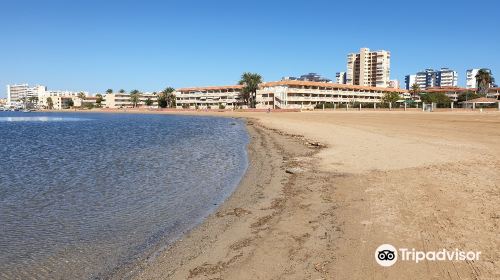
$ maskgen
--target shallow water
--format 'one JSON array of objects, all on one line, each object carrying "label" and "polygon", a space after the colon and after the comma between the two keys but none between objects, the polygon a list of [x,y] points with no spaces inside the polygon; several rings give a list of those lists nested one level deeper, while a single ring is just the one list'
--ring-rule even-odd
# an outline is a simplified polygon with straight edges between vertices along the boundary
[{"label": "shallow water", "polygon": [[201,221],[235,189],[247,166],[246,149],[248,137],[243,123],[239,120],[222,118],[156,115],[41,113],[0,112],[0,278],[44,279],[63,278],[80,279],[99,278],[132,261],[152,248],[172,240]]}]

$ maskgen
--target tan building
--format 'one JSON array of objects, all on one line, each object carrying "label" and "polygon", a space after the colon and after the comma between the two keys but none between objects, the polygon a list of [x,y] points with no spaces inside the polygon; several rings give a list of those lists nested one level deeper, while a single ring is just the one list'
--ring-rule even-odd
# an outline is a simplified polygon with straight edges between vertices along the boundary
[{"label": "tan building", "polygon": [[390,88],[382,88],[319,82],[295,81],[279,81],[277,82],[270,82],[261,84],[257,94],[257,108],[263,108],[286,109],[312,109],[316,106],[324,103],[337,104],[370,103],[379,103],[386,92],[396,92],[401,95],[401,99],[406,99],[410,97],[406,90]]},{"label": "tan building", "polygon": [[350,53],[347,57],[347,72],[346,83],[350,85],[355,85],[375,87],[388,87],[390,79],[390,52],[385,50],[375,51],[371,51],[367,48],[361,48],[359,53]]},{"label": "tan building", "polygon": [[[317,82],[293,80],[283,80],[281,81],[262,83],[257,93],[257,108],[286,109],[312,109],[317,105],[325,103],[336,104],[371,103],[379,103],[386,92],[397,92],[403,100],[410,98],[408,91],[400,89],[370,87],[322,82]],[[233,86],[219,86],[188,88],[178,89],[176,93],[177,108],[210,108],[215,109],[221,104],[228,108],[239,107],[242,103],[242,98],[240,97],[242,85],[235,85]]]},{"label": "tan building", "polygon": [[33,98],[37,98],[39,94],[44,93],[47,89],[45,86],[39,85],[31,87],[27,84],[14,84],[12,85],[7,85],[7,101],[8,105],[15,105],[23,102]]},{"label": "tan building", "polygon": [[[103,106],[107,108],[132,108],[133,106],[131,101],[130,94],[122,93],[111,93],[104,96]],[[139,100],[138,107],[145,107],[146,100],[150,99],[153,103],[150,107],[158,107],[157,97],[158,96],[150,93],[141,93]]]},{"label": "tan building", "polygon": [[179,108],[217,108],[221,105],[227,108],[232,108],[242,106],[241,91],[243,87],[242,85],[232,85],[230,86],[215,86],[203,87],[183,88],[177,89],[175,93],[176,97],[176,107]]}]

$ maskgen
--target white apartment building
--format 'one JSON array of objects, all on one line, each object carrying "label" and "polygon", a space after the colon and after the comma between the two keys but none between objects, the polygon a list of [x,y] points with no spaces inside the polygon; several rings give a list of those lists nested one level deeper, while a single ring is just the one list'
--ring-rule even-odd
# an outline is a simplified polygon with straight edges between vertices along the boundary
[{"label": "white apartment building", "polygon": [[350,53],[347,57],[347,64],[346,83],[350,85],[355,85],[375,87],[388,87],[390,79],[390,52],[385,50],[371,51],[367,48],[361,48],[359,53]]},{"label": "white apartment building", "polygon": [[391,88],[370,87],[353,85],[346,85],[329,83],[298,81],[279,81],[275,82],[262,83],[257,93],[257,108],[287,109],[312,109],[317,105],[325,103],[338,104],[367,103],[371,104],[380,102],[385,93],[390,92],[395,92],[399,93],[402,99],[410,98],[406,90]]},{"label": "white apartment building", "polygon": [[[107,94],[103,96],[104,100],[104,107],[109,108],[132,108],[133,104],[130,97],[130,94],[122,93],[110,93],[112,94]],[[150,93],[142,93],[139,98],[139,102],[137,106],[141,107],[145,106],[146,100],[150,99],[152,102],[152,107],[158,107],[157,95]]]},{"label": "white apartment building", "polygon": [[416,82],[416,75],[406,75],[405,78],[405,89],[410,90],[412,87]]},{"label": "white apartment building", "polygon": [[[48,99],[51,98],[53,105],[52,109],[57,110],[65,109],[69,108],[70,101],[73,101],[73,106],[79,107],[83,104],[82,99],[79,98],[78,95],[80,92],[69,91],[56,90],[46,91],[38,94],[38,107],[40,108],[49,109]],[[85,102],[90,103],[95,102],[95,97],[90,96],[89,92],[83,92],[87,97]]]},{"label": "white apartment building", "polygon": [[[422,91],[423,90],[428,88],[439,87],[457,87],[458,83],[458,73],[455,71],[448,68],[441,68],[440,70],[426,69],[417,73],[416,72],[414,83],[416,83]],[[413,84],[411,81],[413,75],[407,75],[405,79],[407,89],[410,89]],[[411,80],[409,85],[408,80]]]},{"label": "white apartment building", "polygon": [[458,84],[458,75],[457,71],[452,70],[448,68],[441,68],[440,70],[436,72],[436,86],[441,87],[456,87]]},{"label": "white apartment building", "polygon": [[[477,81],[476,76],[481,69],[477,68],[478,69],[468,69],[466,72],[466,88],[476,88],[477,86]],[[486,68],[482,68],[482,69],[488,71],[492,76],[491,70]],[[497,86],[494,84],[489,85],[492,87],[493,87]]]},{"label": "white apartment building", "polygon": [[336,83],[339,84],[346,84],[347,82],[347,77],[346,72],[337,72],[336,75]]},{"label": "white apartment building", "polygon": [[229,86],[215,86],[203,87],[183,88],[177,89],[175,93],[176,97],[176,107],[179,108],[218,108],[220,104],[227,108],[239,107],[244,105],[240,95],[243,87],[242,85],[231,85]]},{"label": "white apartment building", "polygon": [[36,98],[41,93],[46,92],[46,87],[41,85],[36,85],[38,86],[31,87],[27,84],[15,84],[11,85],[7,85],[7,104],[14,106],[19,104],[25,101],[24,99]]},{"label": "white apartment building", "polygon": [[466,70],[466,88],[476,88],[477,84],[476,77],[477,74],[480,69],[470,69]]},{"label": "white apartment building", "polygon": [[[345,85],[333,83],[295,80],[281,80],[281,81],[262,83],[257,93],[257,108],[268,109],[313,109],[316,105],[324,103],[339,104],[351,104],[355,102],[364,103],[380,103],[383,96],[386,92],[396,92],[400,94],[402,99],[410,98],[406,90],[398,89],[369,87],[353,85]],[[177,108],[218,108],[219,104],[223,105],[227,108],[231,108],[242,105],[242,100],[240,96],[243,86],[239,85],[232,86],[220,86],[187,88],[177,89],[176,94]]]}]

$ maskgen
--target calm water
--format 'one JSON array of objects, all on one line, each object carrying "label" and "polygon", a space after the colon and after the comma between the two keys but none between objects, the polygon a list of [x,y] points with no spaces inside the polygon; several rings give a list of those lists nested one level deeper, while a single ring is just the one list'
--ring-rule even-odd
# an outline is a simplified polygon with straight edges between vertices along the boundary
[{"label": "calm water", "polygon": [[20,113],[0,112],[0,279],[89,279],[106,277],[116,269],[138,258],[154,248],[168,243],[198,223],[211,212],[233,191],[247,168],[246,147],[248,137],[243,123],[234,119],[160,115]]}]

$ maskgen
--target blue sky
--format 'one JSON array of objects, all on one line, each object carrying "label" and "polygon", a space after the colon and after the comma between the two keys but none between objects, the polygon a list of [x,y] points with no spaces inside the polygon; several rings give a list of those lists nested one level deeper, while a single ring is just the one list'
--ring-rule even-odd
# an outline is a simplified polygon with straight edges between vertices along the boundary
[{"label": "blue sky", "polygon": [[0,0],[0,96],[5,96],[5,84],[13,83],[45,84],[51,89],[103,91],[109,88],[118,89],[151,91],[170,86],[176,87],[233,84],[244,71],[259,72],[267,82],[285,76],[316,72],[333,79],[337,71],[345,71],[347,53],[357,51],[362,47],[390,50],[392,54],[391,78],[403,81],[405,75],[425,68],[451,67],[459,72],[459,85],[465,85],[465,69],[488,66],[500,80],[500,16],[500,1],[320,1],[149,1],[47,0],[43,1]]}]

